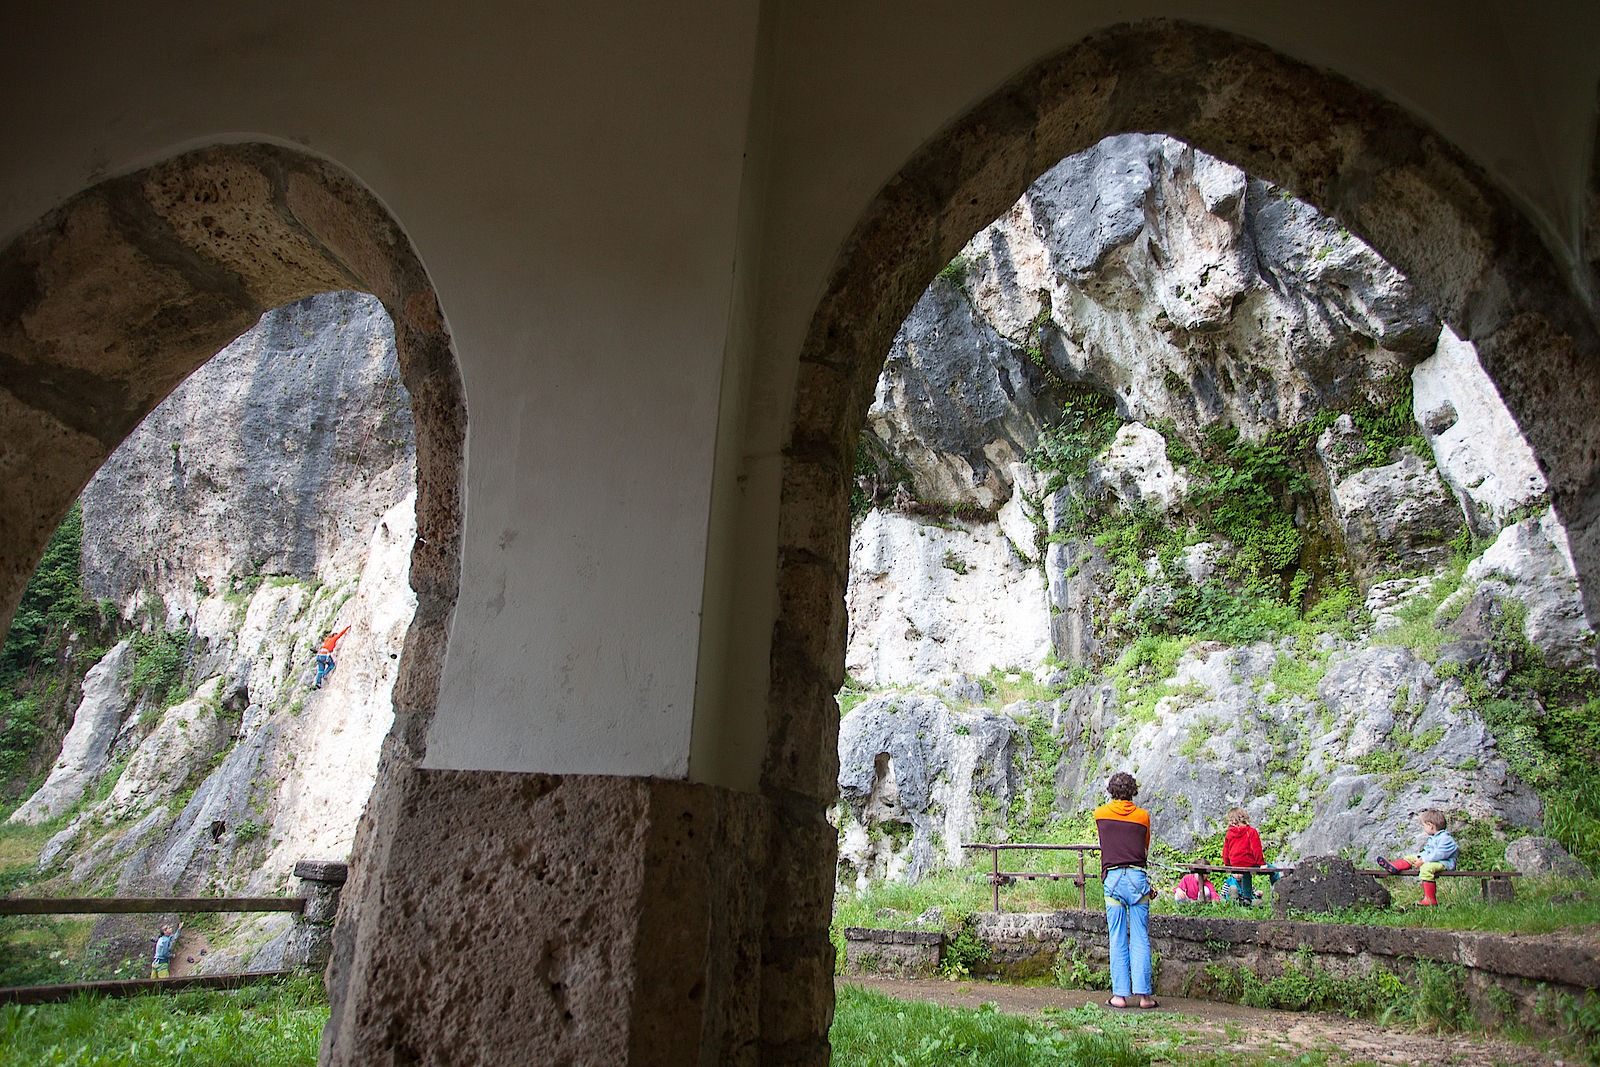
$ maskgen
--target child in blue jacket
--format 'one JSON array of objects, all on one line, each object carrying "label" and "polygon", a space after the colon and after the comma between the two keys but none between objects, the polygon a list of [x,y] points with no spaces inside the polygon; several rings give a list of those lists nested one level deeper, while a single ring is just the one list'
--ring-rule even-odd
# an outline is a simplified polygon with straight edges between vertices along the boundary
[{"label": "child in blue jacket", "polygon": [[175,928],[169,925],[162,927],[160,936],[156,940],[150,979],[164,979],[169,977],[169,968],[176,941],[182,930],[182,922]]},{"label": "child in blue jacket", "polygon": [[1392,862],[1380,856],[1376,861],[1380,867],[1392,873],[1398,873],[1417,867],[1424,894],[1421,904],[1430,906],[1437,905],[1436,881],[1439,871],[1456,869],[1457,843],[1446,831],[1447,819],[1444,813],[1436,809],[1429,809],[1420,814],[1419,821],[1429,835],[1420,854]]}]

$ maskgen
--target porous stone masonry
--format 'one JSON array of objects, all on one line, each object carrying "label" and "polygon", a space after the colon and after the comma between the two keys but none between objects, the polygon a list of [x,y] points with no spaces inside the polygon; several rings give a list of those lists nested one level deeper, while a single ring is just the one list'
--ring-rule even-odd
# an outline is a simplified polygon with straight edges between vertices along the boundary
[{"label": "porous stone masonry", "polygon": [[944,935],[942,931],[881,930],[868,928],[848,927],[842,932],[846,942],[847,974],[888,974],[897,977],[930,977],[936,974],[941,964]]},{"label": "porous stone masonry", "polygon": [[[374,1065],[429,1063],[756,1063],[759,1055],[759,942],[765,901],[766,805],[754,795],[660,779],[425,770],[406,773],[395,797],[406,818],[387,843],[384,893],[356,912],[355,952],[339,965],[347,993],[325,1029],[323,1063]],[[484,828],[482,833],[450,833],[468,825]]]},{"label": "porous stone masonry", "polygon": [[275,146],[246,144],[203,149],[92,187],[58,208],[0,252],[0,403],[0,465],[0,624],[9,621],[25,581],[53,529],[90,476],[137,423],[187,375],[255,322],[263,312],[318,292],[354,288],[379,297],[394,322],[402,376],[413,400],[418,435],[419,547],[411,572],[418,591],[452,605],[459,566],[459,483],[465,412],[449,340],[430,285],[406,238],[368,191],[327,163]]},{"label": "porous stone masonry", "polygon": [[[1266,981],[1309,959],[1312,964],[1337,977],[1366,977],[1380,970],[1407,977],[1419,961],[1458,965],[1466,970],[1466,990],[1481,1021],[1498,1025],[1514,1020],[1543,1033],[1551,1024],[1539,1011],[1541,998],[1564,992],[1580,995],[1600,983],[1600,953],[1591,939],[1563,934],[1521,936],[1418,928],[1162,915],[1150,919],[1151,945],[1159,960],[1154,982],[1158,994],[1212,997],[1225,993],[1207,967],[1244,970]],[[1048,974],[1058,957],[1081,958],[1100,968],[1108,963],[1105,916],[1102,912],[1060,911],[1052,913],[974,914],[973,931],[990,948],[991,962],[977,972],[1009,980]],[[911,932],[846,929],[847,957],[865,963],[881,951],[885,935]]]}]

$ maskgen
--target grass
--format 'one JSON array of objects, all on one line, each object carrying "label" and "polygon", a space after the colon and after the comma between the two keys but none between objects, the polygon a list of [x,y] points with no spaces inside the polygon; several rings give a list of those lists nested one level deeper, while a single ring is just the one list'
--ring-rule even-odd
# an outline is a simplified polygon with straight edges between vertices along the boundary
[{"label": "grass", "polygon": [[[1329,923],[1428,928],[1531,935],[1582,927],[1600,927],[1600,899],[1595,899],[1592,882],[1548,877],[1518,878],[1516,902],[1484,904],[1476,879],[1442,879],[1438,889],[1441,908],[1417,907],[1422,891],[1416,879],[1384,879],[1396,905],[1389,909],[1349,909],[1330,914],[1296,915],[1297,919]],[[942,871],[915,885],[879,883],[861,895],[840,890],[835,906],[834,932],[848,926],[903,929],[930,907],[944,907],[949,913],[992,910],[992,887],[972,877],[988,864],[988,853],[980,853],[982,861],[972,860],[963,871]],[[1007,912],[1045,912],[1079,907],[1079,889],[1068,881],[1026,880],[1001,888],[1001,908]],[[1245,908],[1226,904],[1175,903],[1170,896],[1176,872],[1155,871],[1158,895],[1151,907],[1152,914],[1206,915],[1233,918],[1272,918],[1270,907]],[[1052,869],[1076,871],[1076,859],[1065,853],[1002,852],[1002,870]],[[1092,911],[1101,897],[1093,860],[1087,893]],[[1257,894],[1271,900],[1265,878],[1257,878]],[[1582,890],[1587,899],[1568,901],[1552,900]],[[1041,857],[1030,865],[1027,857]]]},{"label": "grass", "polygon": [[0,873],[0,890],[6,890],[25,880],[35,872],[39,855],[51,836],[60,831],[68,820],[64,817],[39,825],[16,824],[0,822]]},{"label": "grass", "polygon": [[[1091,1005],[1071,1009],[1047,1008],[1037,1016],[1005,1015],[992,1003],[975,1009],[942,1007],[931,1003],[899,1000],[848,983],[839,987],[831,1038],[834,1067],[923,1067],[966,1063],[1013,1067],[1263,1067],[1274,1065],[1313,1067],[1360,1063],[1329,1049],[1239,1048],[1249,1035],[1230,1024],[1222,1036],[1197,1029],[1193,1022],[1167,1013],[1113,1012]],[[1220,1037],[1233,1047],[1216,1051]]]},{"label": "grass", "polygon": [[[1441,907],[1415,907],[1421,899],[1421,884],[1415,879],[1385,879],[1383,884],[1389,889],[1396,905],[1388,909],[1348,909],[1336,913],[1302,917],[1313,921],[1385,926],[1398,926],[1530,935],[1584,927],[1600,927],[1600,900],[1594,899],[1593,881],[1543,877],[1517,878],[1517,901],[1509,903],[1483,903],[1477,879],[1443,879],[1437,884]],[[1560,903],[1551,899],[1576,892],[1583,891],[1587,899]]]},{"label": "grass", "polygon": [[986,695],[984,706],[998,710],[1020,700],[1035,702],[1053,700],[1061,696],[1061,690],[1036,680],[1033,671],[1016,668],[996,668],[991,669],[987,676],[978,679]]},{"label": "grass", "polygon": [[1437,660],[1440,647],[1445,640],[1445,634],[1434,622],[1435,612],[1460,586],[1471,558],[1457,553],[1426,595],[1420,595],[1404,604],[1397,613],[1397,624],[1371,635],[1367,643],[1372,646],[1401,646],[1411,648],[1418,656],[1431,664]]},{"label": "grass", "polygon": [[310,1067],[316,1063],[322,1029],[329,1013],[320,982],[304,975],[282,981],[234,991],[190,991],[171,995],[116,999],[81,997],[62,1004],[0,1007],[0,1067],[219,1067],[248,1064],[258,1067]]},{"label": "grass", "polygon": [[1154,1061],[1125,1035],[1100,1033],[1086,1028],[1064,1027],[1053,1021],[1003,1014],[988,1004],[978,1009],[946,1008],[927,1003],[903,1001],[847,984],[839,990],[831,1034],[834,1067],[914,1067],[962,1063],[980,1063],[992,1067],[1028,1067],[1047,1064],[1094,1064],[1098,1067],[1147,1067]]}]

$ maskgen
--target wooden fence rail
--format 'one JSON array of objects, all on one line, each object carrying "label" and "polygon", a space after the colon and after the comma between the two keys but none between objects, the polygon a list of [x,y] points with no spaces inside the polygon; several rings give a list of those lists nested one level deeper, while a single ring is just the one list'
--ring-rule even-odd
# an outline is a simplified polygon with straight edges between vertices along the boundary
[{"label": "wooden fence rail", "polygon": [[306,899],[297,897],[207,897],[167,898],[163,897],[131,898],[80,897],[76,898],[0,898],[0,915],[170,913],[233,912],[304,912]]},{"label": "wooden fence rail", "polygon": [[[1099,845],[1073,844],[1002,843],[964,843],[961,847],[965,849],[985,849],[990,851],[992,859],[990,877],[993,887],[993,907],[996,914],[1000,913],[999,889],[1005,880],[1026,879],[1070,880],[1080,889],[1080,908],[1086,908],[1086,886],[1090,876],[1086,869],[1086,857],[1088,853],[1099,853]],[[999,855],[1002,850],[1069,851],[1078,853],[1078,872],[1002,872],[999,868]]]},{"label": "wooden fence rail", "polygon": [[[146,914],[244,912],[280,912],[305,914],[308,901],[306,897],[161,897],[125,898],[101,897],[26,898],[0,897],[0,915]],[[292,974],[288,969],[211,975],[196,975],[158,979],[114,980],[0,988],[0,1003],[35,1004],[61,1001],[83,994],[118,997],[195,988],[231,989]]]},{"label": "wooden fence rail", "polygon": [[177,992],[188,989],[239,989],[262,981],[285,978],[293,974],[291,970],[276,970],[213,975],[198,975],[161,979],[112,980],[104,981],[0,988],[0,1003],[23,1004],[54,1003],[89,994],[107,997],[126,997],[149,993]]}]

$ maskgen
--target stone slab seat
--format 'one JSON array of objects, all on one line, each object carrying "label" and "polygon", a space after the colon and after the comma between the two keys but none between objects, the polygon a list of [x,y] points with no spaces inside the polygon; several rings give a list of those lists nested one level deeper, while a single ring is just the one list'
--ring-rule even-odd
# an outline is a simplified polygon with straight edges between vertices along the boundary
[{"label": "stone slab seat", "polygon": [[[1482,898],[1485,902],[1515,902],[1515,883],[1510,879],[1523,876],[1523,872],[1513,869],[1480,871],[1464,870],[1447,870],[1438,872],[1438,878],[1479,878]],[[1400,872],[1391,872],[1380,869],[1360,869],[1357,873],[1372,875],[1378,877],[1415,877],[1419,872],[1417,867]]]}]

